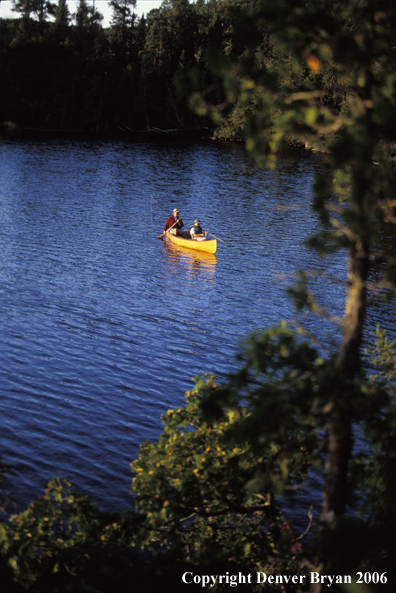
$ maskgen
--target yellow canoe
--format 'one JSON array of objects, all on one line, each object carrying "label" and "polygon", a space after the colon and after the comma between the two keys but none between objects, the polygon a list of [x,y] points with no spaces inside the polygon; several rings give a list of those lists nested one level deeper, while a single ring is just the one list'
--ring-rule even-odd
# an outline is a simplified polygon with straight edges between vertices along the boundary
[{"label": "yellow canoe", "polygon": [[217,249],[217,239],[205,239],[201,241],[197,240],[187,239],[172,234],[167,231],[166,236],[173,243],[179,246],[214,254]]}]

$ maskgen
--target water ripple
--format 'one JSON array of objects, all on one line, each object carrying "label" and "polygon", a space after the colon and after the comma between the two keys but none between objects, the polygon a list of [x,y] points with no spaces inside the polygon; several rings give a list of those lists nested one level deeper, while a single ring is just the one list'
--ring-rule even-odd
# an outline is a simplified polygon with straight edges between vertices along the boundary
[{"label": "water ripple", "polygon": [[[91,494],[106,509],[129,507],[130,463],[144,439],[156,439],[161,429],[161,413],[180,404],[193,376],[210,371],[223,379],[234,367],[239,340],[250,331],[267,328],[282,318],[290,318],[294,311],[284,291],[298,269],[308,268],[316,272],[313,282],[321,304],[340,316],[344,306],[345,254],[340,253],[325,261],[317,259],[304,247],[305,238],[317,230],[317,222],[310,209],[313,175],[324,166],[322,157],[304,153],[283,157],[275,171],[259,170],[240,146],[106,142],[9,142],[2,151],[0,201],[0,338],[2,342],[0,376],[1,452],[11,468],[10,491],[22,505],[39,495],[52,475],[67,475],[79,488]],[[204,227],[223,239],[216,255],[194,253],[157,240],[165,220],[176,204],[187,226],[199,215]],[[308,317],[306,324],[329,346],[339,338],[339,329]],[[379,322],[393,333],[392,315],[377,303],[371,311],[366,334]],[[335,278],[333,284],[321,280],[323,272]]]}]

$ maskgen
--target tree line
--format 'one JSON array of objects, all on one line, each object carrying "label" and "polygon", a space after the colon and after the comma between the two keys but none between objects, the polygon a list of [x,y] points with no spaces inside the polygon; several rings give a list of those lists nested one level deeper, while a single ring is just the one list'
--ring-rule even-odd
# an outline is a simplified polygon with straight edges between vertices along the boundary
[{"label": "tree line", "polygon": [[[396,22],[396,5],[392,2],[357,0],[329,3],[324,0],[286,2],[258,0],[254,4],[224,3],[238,14],[218,45],[205,54],[205,67],[200,67],[199,52],[173,54],[162,51],[174,30],[159,27],[161,10],[152,15],[159,28],[147,29],[146,42],[155,41],[155,77],[173,73],[169,99],[177,89],[195,113],[221,130],[240,131],[248,149],[263,166],[274,167],[277,155],[290,141],[326,148],[329,167],[316,178],[312,203],[322,229],[306,243],[324,257],[341,249],[347,256],[344,317],[340,320],[341,340],[327,355],[320,345],[322,336],[311,336],[300,317],[293,327],[284,322],[246,338],[232,374],[220,384],[210,374],[197,378],[194,388],[186,394],[186,404],[163,415],[164,430],[157,442],[142,443],[137,459],[132,464],[135,513],[105,515],[98,512],[87,498],[75,492],[67,482],[54,480],[43,495],[26,510],[0,525],[1,558],[8,580],[21,590],[48,591],[84,590],[84,586],[110,592],[112,568],[138,582],[138,573],[149,588],[171,583],[171,591],[184,590],[181,574],[229,574],[261,572],[278,579],[272,590],[324,592],[333,577],[332,591],[390,591],[396,578],[393,556],[396,527],[395,499],[396,495],[396,349],[380,328],[366,354],[362,350],[367,309],[377,297],[391,303],[396,285],[396,261],[392,252],[395,237],[396,50],[393,39]],[[298,311],[332,318],[317,302],[308,274],[301,272],[289,291]],[[323,506],[315,515],[310,508],[307,480],[315,467],[323,494]],[[294,525],[289,503],[292,499],[308,520],[303,529]],[[354,447],[355,431],[358,426],[368,447],[357,453]],[[373,261],[380,262],[384,277],[374,280],[371,273]],[[237,591],[262,590],[262,584],[242,583]],[[213,590],[228,590],[229,582],[217,583]],[[367,359],[378,369],[376,374],[368,373]],[[292,494],[301,490],[307,494],[296,502]],[[170,112],[176,113],[179,103],[170,101]],[[285,575],[296,575],[296,581],[284,580]],[[310,573],[321,575],[310,581]]]},{"label": "tree line", "polygon": [[[222,61],[246,62],[249,57],[257,81],[279,66],[284,70],[284,85],[290,79],[297,88],[314,83],[320,88],[327,87],[322,101],[339,110],[347,107],[349,89],[342,83],[331,60],[318,72],[305,61],[298,65],[283,53],[282,42],[273,35],[274,23],[269,16],[257,23],[247,47],[242,29],[245,15],[256,3],[251,0],[202,0],[192,3],[187,0],[164,0],[161,7],[140,18],[134,13],[134,0],[113,0],[111,26],[105,30],[101,24],[102,16],[94,6],[80,0],[75,14],[71,15],[66,0],[13,0],[13,8],[20,18],[0,21],[1,110],[3,122],[10,126],[56,130],[111,131],[120,130],[170,130],[188,133],[198,130],[224,137],[244,137],[249,116],[260,110],[259,93],[248,93],[248,101],[241,97],[235,102],[230,98],[228,84],[222,74]],[[198,92],[212,106],[210,112],[200,109],[197,100]],[[196,99],[188,102],[193,91]]]},{"label": "tree line", "polygon": [[[199,73],[201,90],[220,80],[209,70],[207,53],[213,47],[220,48],[227,54],[234,52],[231,39],[232,27],[248,3],[238,0],[199,2],[192,4],[187,0],[166,0],[159,9],[153,10],[145,17],[138,18],[134,12],[134,0],[115,0],[111,2],[112,12],[111,26],[105,30],[101,25],[102,17],[95,7],[80,0],[75,14],[71,15],[65,0],[54,3],[47,0],[14,0],[14,9],[20,18],[1,21],[1,59],[2,91],[1,99],[3,119],[19,126],[55,129],[115,130],[120,129],[170,129],[187,130],[207,125],[210,120],[203,121],[187,107],[185,99],[175,85],[177,74],[196,68]],[[222,94],[217,91],[219,103]]]}]

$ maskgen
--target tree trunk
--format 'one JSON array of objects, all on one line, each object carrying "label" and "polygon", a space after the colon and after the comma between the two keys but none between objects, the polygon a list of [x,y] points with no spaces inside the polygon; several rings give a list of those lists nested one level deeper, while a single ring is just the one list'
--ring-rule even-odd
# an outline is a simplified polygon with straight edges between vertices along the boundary
[{"label": "tree trunk", "polygon": [[[352,436],[352,417],[350,403],[350,399],[353,395],[348,387],[344,394],[335,393],[332,401],[329,420],[328,451],[324,497],[321,519],[322,526],[329,524],[336,518],[342,516],[345,510],[347,497],[348,473],[348,465],[351,457],[353,441]],[[359,242],[351,247],[349,258],[349,285],[346,302],[343,332],[343,338],[340,349],[338,364],[340,371],[346,380],[353,380],[360,368],[360,350],[366,306],[366,284],[369,267],[369,252],[368,247]],[[328,587],[318,584],[311,587],[312,593],[319,593]],[[320,560],[326,565],[326,557]]]},{"label": "tree trunk", "polygon": [[[349,397],[354,395],[346,393],[344,398],[341,394],[334,394],[329,423],[329,441],[324,502],[321,519],[325,523],[331,522],[335,516],[339,516],[344,513],[347,493],[347,478],[348,464],[352,449],[352,428]],[[346,379],[353,380],[360,368],[360,350],[366,306],[366,284],[369,267],[369,249],[360,242],[351,247],[349,258],[349,286],[347,296],[344,321],[343,336],[339,357],[339,369]]]},{"label": "tree trunk", "polygon": [[[346,393],[344,398],[341,394],[334,394],[330,414],[328,455],[326,471],[326,482],[324,496],[324,502],[321,520],[325,523],[331,522],[335,516],[339,516],[344,513],[347,493],[347,478],[348,464],[352,449],[352,426],[349,399],[353,395]],[[360,350],[366,306],[366,284],[369,266],[369,252],[367,246],[354,244],[351,249],[349,259],[349,286],[347,296],[344,321],[343,336],[339,357],[339,369],[346,379],[353,380],[360,368]]]}]

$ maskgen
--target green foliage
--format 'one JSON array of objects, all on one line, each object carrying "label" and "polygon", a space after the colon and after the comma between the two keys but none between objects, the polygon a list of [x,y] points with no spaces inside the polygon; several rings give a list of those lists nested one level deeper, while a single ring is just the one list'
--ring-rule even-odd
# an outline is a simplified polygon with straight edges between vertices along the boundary
[{"label": "green foliage", "polygon": [[[284,323],[259,335],[252,334],[245,342],[239,358],[239,370],[231,374],[225,383],[218,385],[213,377],[197,378],[195,388],[186,394],[187,405],[163,416],[164,430],[158,443],[145,442],[140,449],[139,458],[131,465],[134,472],[133,490],[143,522],[137,541],[153,553],[176,549],[180,557],[199,566],[207,565],[212,556],[221,561],[229,560],[249,571],[305,574],[312,561],[312,552],[327,557],[327,574],[353,574],[358,570],[393,571],[388,560],[395,526],[394,497],[395,403],[375,382],[359,377],[352,381],[341,374],[336,360],[321,358],[314,347],[302,340]],[[352,406],[354,419],[364,428],[368,442],[367,450],[353,458],[349,482],[350,504],[368,517],[365,521],[341,517],[317,534],[309,547],[302,547],[300,538],[284,521],[282,508],[290,495],[307,485],[307,478],[314,467],[323,469],[326,443],[323,432],[336,404],[339,412]],[[353,496],[364,491],[364,501]],[[299,514],[304,513],[300,501]]]},{"label": "green foliage", "polygon": [[366,359],[370,364],[379,369],[378,373],[370,376],[370,380],[376,383],[380,383],[384,389],[388,392],[392,399],[396,393],[396,349],[395,342],[390,342],[385,331],[379,326],[377,326],[375,334],[375,341],[374,346],[368,347],[365,350]]},{"label": "green foliage", "polygon": [[[7,527],[6,536],[3,541],[3,550],[9,557],[8,561],[22,585],[27,587],[33,580],[39,563],[43,563],[50,573],[57,573],[60,569],[59,560],[64,552],[70,550],[71,556],[78,555],[79,546],[85,538],[85,534],[92,521],[95,514],[93,508],[86,497],[79,497],[72,491],[64,490],[64,485],[69,486],[68,482],[63,483],[58,479],[54,479],[49,485],[45,495],[32,504],[25,512],[12,516]],[[78,564],[78,560],[74,557],[73,562]],[[67,565],[66,570],[71,570]]]},{"label": "green foliage", "polygon": [[[25,511],[11,516],[7,523],[0,524],[0,545],[1,559],[8,573],[7,591],[82,591],[84,583],[100,587],[102,591],[113,590],[110,586],[120,585],[120,591],[126,590],[121,587],[124,578],[135,571],[136,560],[131,553],[131,542],[136,520],[131,514],[101,514],[87,496],[80,494],[72,488],[68,481],[56,478],[49,483],[45,494],[33,502]],[[118,576],[115,567],[122,569],[122,577]]]},{"label": "green foliage", "polygon": [[307,441],[295,434],[290,436],[290,445],[297,454],[293,460],[287,458],[274,439],[271,447],[262,446],[260,455],[247,439],[231,446],[230,437],[241,423],[248,421],[248,410],[242,407],[231,410],[220,420],[205,420],[199,404],[203,394],[222,392],[215,383],[213,376],[196,380],[196,388],[186,394],[187,405],[177,410],[170,410],[163,416],[164,430],[158,443],[145,442],[140,449],[139,458],[131,464],[134,472],[133,491],[136,495],[136,506],[144,520],[138,539],[140,545],[155,553],[163,549],[176,550],[184,560],[200,565],[209,565],[215,557],[217,563],[233,563],[240,570],[269,570],[274,574],[283,574],[287,570],[299,575],[304,569],[299,557],[300,545],[295,534],[282,517],[280,508],[274,497],[280,481],[291,481],[285,474],[305,475],[307,470],[305,461]]}]

